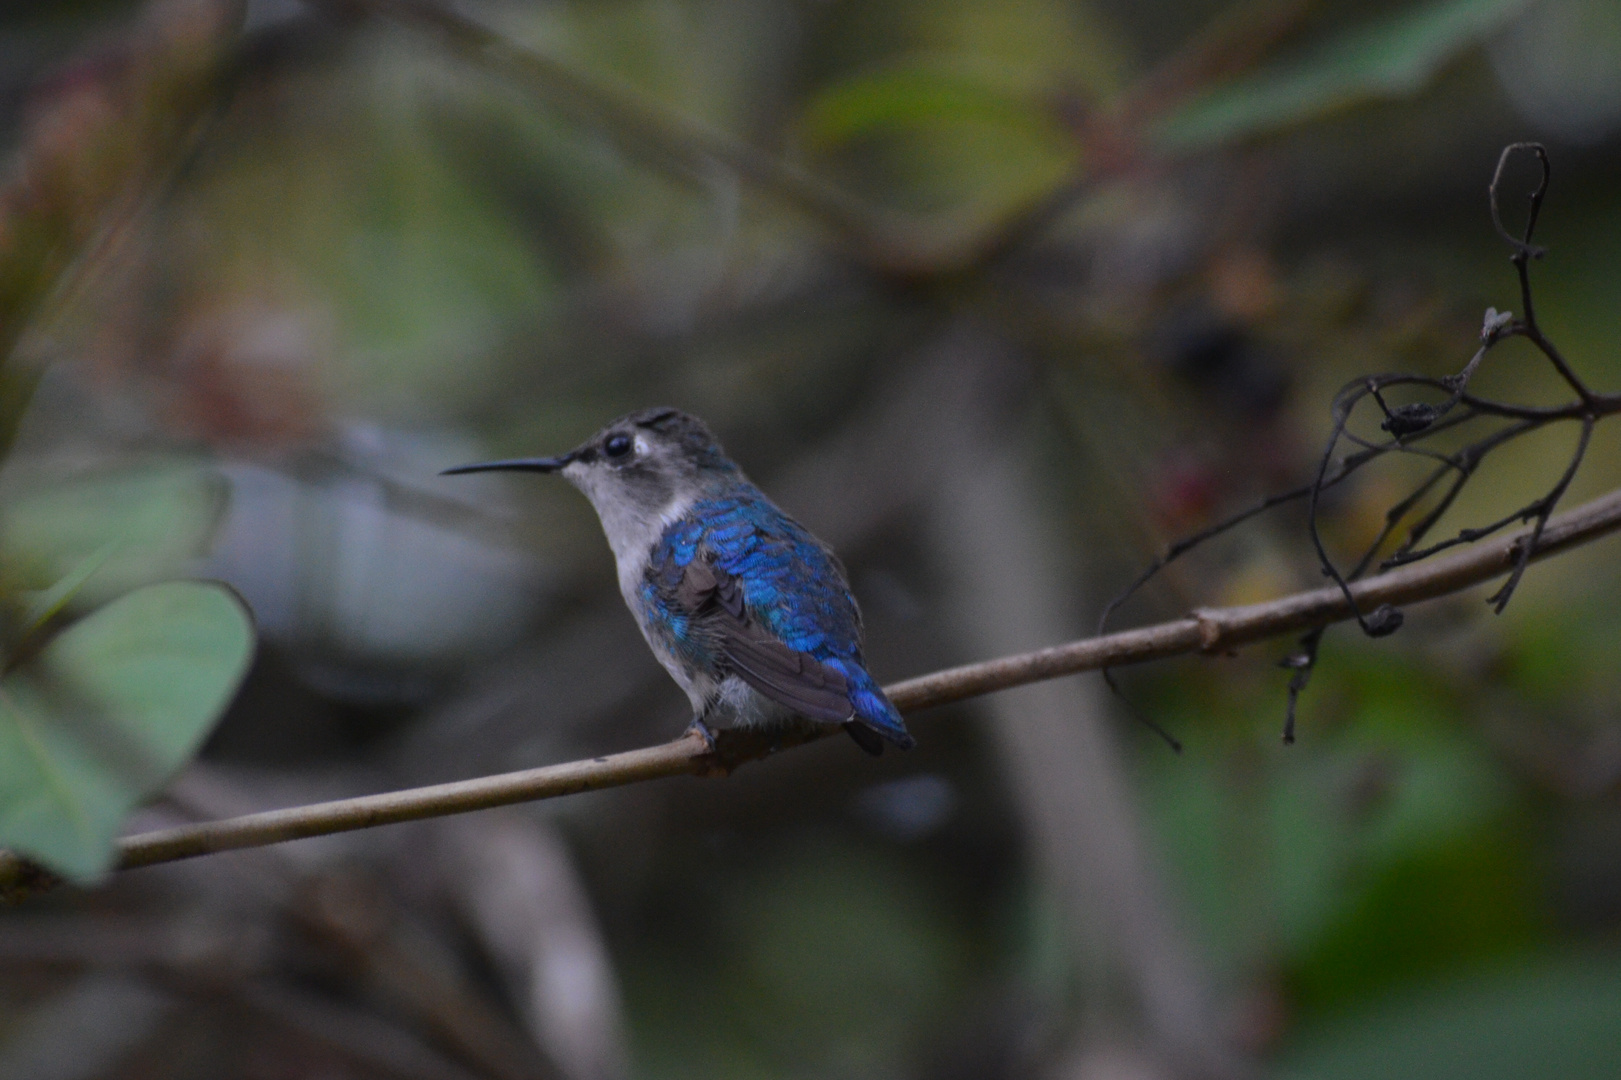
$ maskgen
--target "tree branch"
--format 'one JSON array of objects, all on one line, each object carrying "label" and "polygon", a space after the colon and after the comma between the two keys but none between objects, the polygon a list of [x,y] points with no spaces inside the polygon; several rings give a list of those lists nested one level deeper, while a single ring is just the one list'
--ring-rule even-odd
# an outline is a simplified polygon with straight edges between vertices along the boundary
[{"label": "tree branch", "polygon": [[780,158],[671,109],[606,76],[590,73],[521,43],[434,0],[314,0],[319,7],[341,15],[356,11],[428,34],[449,51],[481,67],[515,79],[572,119],[596,124],[629,152],[700,174],[717,164],[831,229],[864,259],[877,268],[896,273],[927,272],[940,258],[941,241],[915,221],[873,207]]},{"label": "tree branch", "polygon": [[[209,854],[580,793],[677,775],[724,776],[745,763],[820,738],[832,729],[816,728],[766,734],[737,730],[720,731],[713,751],[694,733],[665,744],[596,758],[456,782],[271,811],[127,836],[119,842],[118,869],[129,869]],[[894,684],[886,690],[903,714],[1065,675],[1193,653],[1221,653],[1262,640],[1320,627],[1354,617],[1353,607],[1339,587],[1327,587],[1253,605],[1197,611],[1174,621],[1080,640],[1024,654],[952,668]],[[1384,604],[1404,605],[1455,593],[1516,570],[1537,530],[1531,529],[1442,558],[1403,567],[1349,585],[1350,598],[1364,611]],[[1576,547],[1621,529],[1621,488],[1547,521],[1528,558],[1534,560]],[[0,897],[16,896],[55,884],[50,875],[17,854],[0,850]]]}]

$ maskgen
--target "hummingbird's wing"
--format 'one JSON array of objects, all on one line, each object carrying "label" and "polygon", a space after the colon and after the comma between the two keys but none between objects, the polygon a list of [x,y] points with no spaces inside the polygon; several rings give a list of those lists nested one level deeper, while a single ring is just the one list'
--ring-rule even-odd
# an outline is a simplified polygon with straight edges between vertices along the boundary
[{"label": "hummingbird's wing", "polygon": [[701,622],[717,643],[728,667],[747,684],[766,697],[812,720],[840,723],[854,716],[845,674],[806,653],[792,649],[750,618],[740,582],[721,568],[703,559],[694,559],[683,569],[674,593],[677,603]]}]

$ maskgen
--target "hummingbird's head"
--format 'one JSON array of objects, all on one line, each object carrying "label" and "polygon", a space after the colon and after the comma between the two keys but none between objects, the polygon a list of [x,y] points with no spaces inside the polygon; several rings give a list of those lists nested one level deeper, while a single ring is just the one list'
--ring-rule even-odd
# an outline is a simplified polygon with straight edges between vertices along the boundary
[{"label": "hummingbird's head", "polygon": [[610,534],[622,523],[657,518],[678,502],[686,502],[715,477],[738,472],[706,425],[695,417],[672,408],[647,408],[614,420],[585,442],[561,456],[484,462],[445,470],[446,474],[501,470],[557,473],[588,496]]}]

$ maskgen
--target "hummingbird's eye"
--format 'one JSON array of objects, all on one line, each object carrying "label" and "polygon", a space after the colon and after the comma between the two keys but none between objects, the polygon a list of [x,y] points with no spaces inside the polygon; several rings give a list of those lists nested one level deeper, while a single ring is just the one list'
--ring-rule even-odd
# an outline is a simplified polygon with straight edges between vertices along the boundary
[{"label": "hummingbird's eye", "polygon": [[631,436],[622,433],[610,436],[603,444],[603,449],[606,456],[613,459],[622,458],[630,452],[633,446],[633,441]]}]

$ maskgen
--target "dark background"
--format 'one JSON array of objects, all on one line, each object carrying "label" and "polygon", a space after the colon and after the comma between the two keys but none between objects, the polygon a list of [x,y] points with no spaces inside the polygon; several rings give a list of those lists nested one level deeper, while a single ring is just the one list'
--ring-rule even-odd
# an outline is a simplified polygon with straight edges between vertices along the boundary
[{"label": "dark background", "polygon": [[[704,416],[752,478],[841,552],[867,616],[870,666],[885,681],[1078,636],[1166,542],[1313,474],[1336,388],[1361,372],[1455,372],[1475,350],[1483,309],[1520,306],[1484,191],[1505,142],[1542,139],[1554,164],[1535,271],[1542,324],[1594,387],[1621,389],[1621,10],[1609,0],[1359,2],[991,0],[589,0],[461,6],[535,61],[527,67],[376,3],[11,3],[0,16],[0,117],[18,184],[50,190],[73,284],[10,314],[9,341],[45,370],[0,487],[16,499],[63,491],[75,514],[114,512],[81,478],[136,485],[207,474],[229,483],[225,516],[171,484],[154,535],[204,535],[127,574],[194,573],[229,580],[253,606],[263,643],[248,682],[197,762],[131,828],[508,770],[644,745],[679,733],[686,703],[637,638],[588,504],[554,478],[435,476],[466,460],[563,451],[623,411],[667,402]],[[1535,567],[1502,618],[1474,592],[1420,607],[1391,639],[1330,630],[1292,748],[1281,745],[1289,642],[1121,672],[1129,700],[1187,744],[1176,756],[1087,675],[912,717],[919,749],[872,760],[834,739],[715,780],[681,780],[141,871],[0,913],[0,1077],[1066,1078],[1612,1076],[1621,1042],[1621,656],[1612,547],[1604,543]],[[1120,626],[1319,585],[1299,510],[1284,509],[1180,561],[1116,618]],[[1575,435],[1558,427],[1504,451],[1458,503],[1442,532],[1509,513],[1557,479]],[[1324,501],[1324,535],[1345,559],[1417,473],[1391,462]],[[1478,386],[1502,398],[1552,403],[1562,388],[1532,350],[1514,342],[1489,356]],[[1601,425],[1568,505],[1621,478],[1613,434]]]}]

